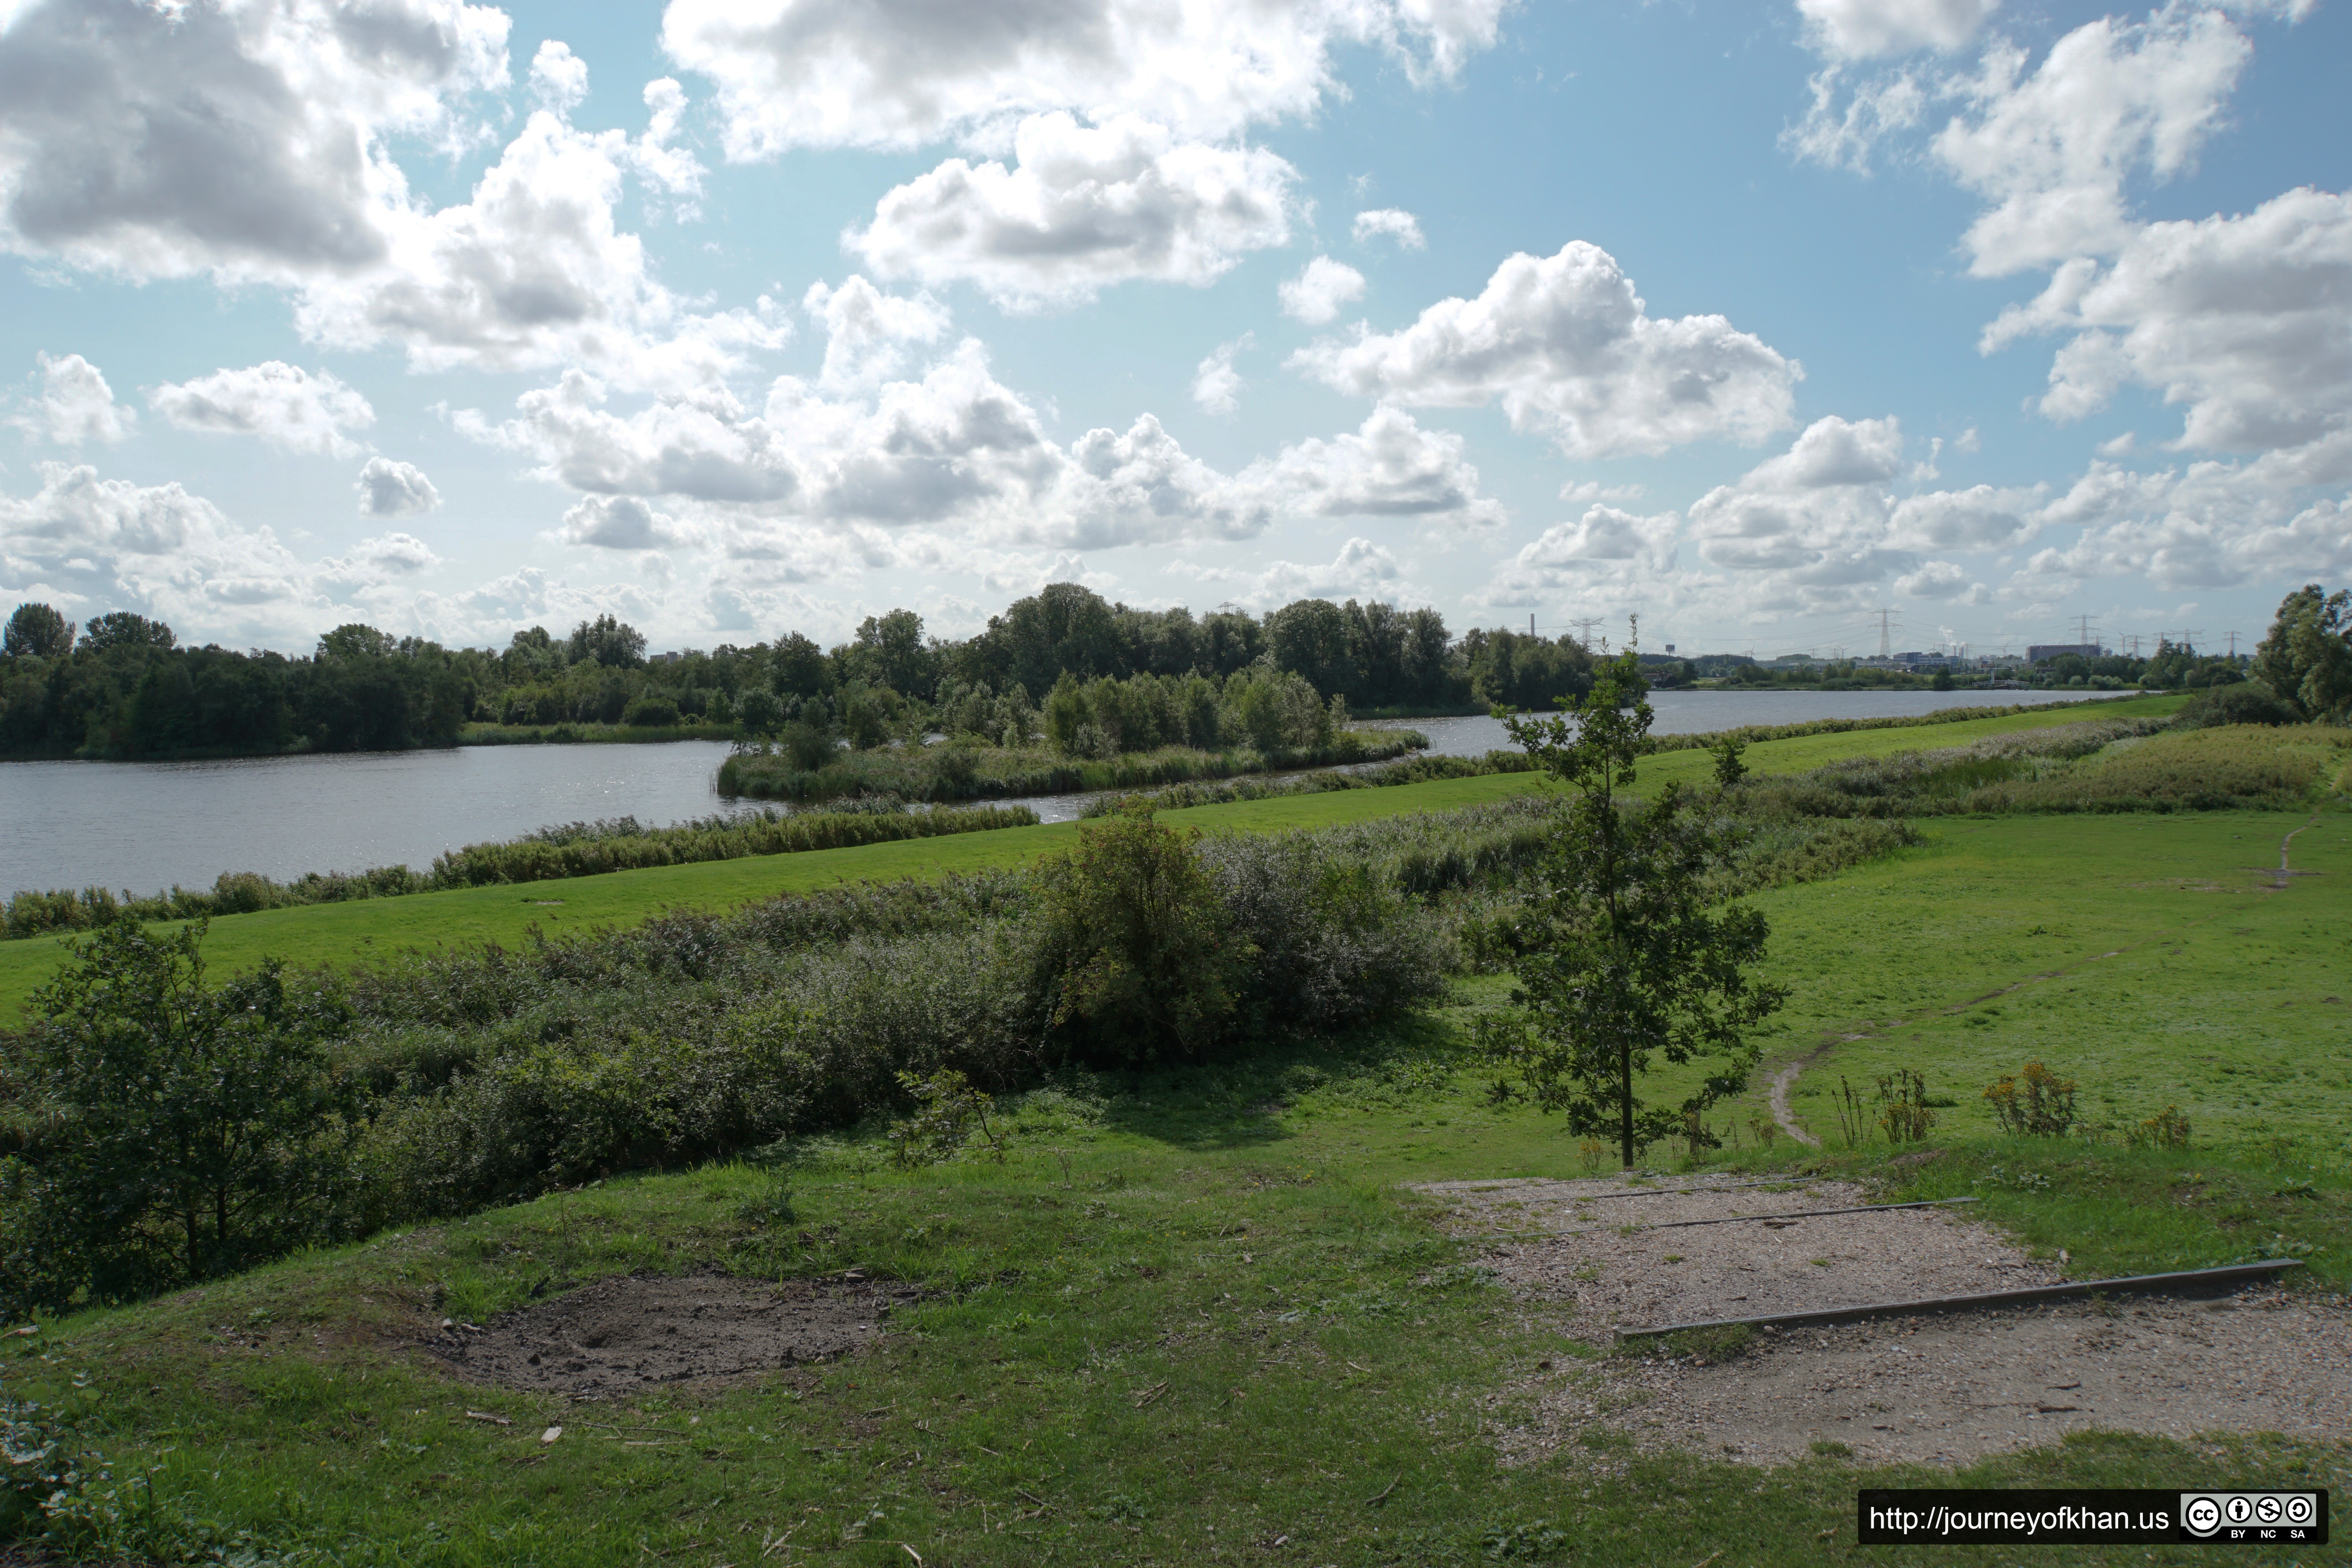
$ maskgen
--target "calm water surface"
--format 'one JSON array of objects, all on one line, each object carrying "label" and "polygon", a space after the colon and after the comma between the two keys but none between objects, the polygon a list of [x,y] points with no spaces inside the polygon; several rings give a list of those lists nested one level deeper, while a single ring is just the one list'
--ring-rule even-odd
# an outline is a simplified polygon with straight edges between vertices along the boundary
[{"label": "calm water surface", "polygon": [[[629,816],[657,825],[730,810],[715,790],[715,775],[729,749],[723,742],[684,742],[656,744],[541,745],[165,763],[60,762],[0,762],[0,891],[100,885],[147,893],[173,884],[207,887],[221,871],[253,870],[277,878],[404,863],[422,870],[439,854],[469,843],[514,837],[555,823]],[[1681,733],[1825,718],[1915,715],[1943,708],[2065,700],[2056,692],[1742,693],[1655,692],[1656,733]],[[1484,716],[1389,723],[1423,731],[1440,753],[1475,755],[1508,743],[1498,721]],[[1048,822],[1076,817],[1087,796],[1067,795],[1026,800]]]},{"label": "calm water surface", "polygon": [[551,824],[627,816],[663,824],[729,809],[715,790],[715,775],[730,747],[719,741],[653,744],[537,745],[178,763],[15,762],[0,763],[0,891],[100,885],[148,893],[172,884],[207,886],[224,870],[253,870],[283,879],[309,871],[350,870],[402,863],[423,870],[437,854],[469,843],[515,837]]}]

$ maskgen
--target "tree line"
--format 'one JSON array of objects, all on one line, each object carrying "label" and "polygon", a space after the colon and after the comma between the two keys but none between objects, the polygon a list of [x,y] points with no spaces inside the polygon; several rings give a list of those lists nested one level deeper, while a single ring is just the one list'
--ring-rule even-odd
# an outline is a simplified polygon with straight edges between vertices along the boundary
[{"label": "tree line", "polygon": [[[334,628],[306,656],[182,645],[169,625],[123,611],[99,616],[79,628],[52,605],[25,603],[8,618],[0,649],[0,755],[114,758],[408,748],[457,743],[473,725],[539,733],[621,726],[662,732],[769,733],[791,722],[867,746],[938,724],[1027,743],[1042,724],[1054,690],[1146,679],[1154,689],[1201,680],[1222,689],[1237,676],[1292,675],[1353,710],[1475,711],[1492,704],[1542,710],[1590,689],[1592,658],[1574,640],[1480,628],[1455,637],[1434,609],[1305,598],[1265,615],[1130,608],[1076,584],[1054,584],[1009,606],[971,638],[938,638],[911,609],[866,617],[851,638],[828,649],[796,631],[763,643],[649,657],[645,635],[609,615],[580,622],[565,636],[537,626],[514,634],[505,649],[454,647],[354,623]],[[1108,736],[1117,726],[1090,711],[1086,721]]]}]

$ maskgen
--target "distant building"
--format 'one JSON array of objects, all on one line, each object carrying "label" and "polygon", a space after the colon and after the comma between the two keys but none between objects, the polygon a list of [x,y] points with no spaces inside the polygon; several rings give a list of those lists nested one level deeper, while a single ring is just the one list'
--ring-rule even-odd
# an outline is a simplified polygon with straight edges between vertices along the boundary
[{"label": "distant building", "polygon": [[2072,655],[2089,659],[2106,656],[2108,651],[2099,645],[2092,644],[2046,645],[2030,645],[2027,657],[2030,662],[2036,663],[2063,656]]}]

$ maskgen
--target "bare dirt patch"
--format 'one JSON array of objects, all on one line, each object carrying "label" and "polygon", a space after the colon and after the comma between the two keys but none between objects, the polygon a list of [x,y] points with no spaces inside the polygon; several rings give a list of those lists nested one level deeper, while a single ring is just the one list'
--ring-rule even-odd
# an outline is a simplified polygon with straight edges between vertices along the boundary
[{"label": "bare dirt patch", "polygon": [[[2340,1443],[2352,1397],[2352,1312],[2345,1300],[2268,1286],[2237,1291],[1950,1312],[1759,1331],[1730,1360],[1668,1356],[1659,1341],[1613,1342],[1614,1330],[2021,1288],[2065,1277],[1955,1207],[1787,1219],[1790,1211],[1867,1202],[1855,1186],[1828,1182],[1742,1190],[1717,1182],[1675,1196],[1612,1197],[1631,1189],[1616,1182],[1446,1184],[1458,1234],[1496,1237],[1486,1261],[1520,1298],[1533,1325],[1560,1331],[1564,1353],[1490,1402],[1497,1441],[1508,1462],[1530,1462],[1569,1448],[1624,1448],[1695,1450],[1749,1463],[1782,1464],[1815,1452],[1850,1451],[1857,1463],[1963,1464],[1992,1453],[2049,1444],[2074,1431],[2124,1431],[2181,1438],[2210,1432],[2270,1432]],[[1738,1223],[1622,1232],[1621,1226],[1738,1213]]]},{"label": "bare dirt patch", "polygon": [[637,1393],[665,1384],[754,1373],[855,1353],[877,1339],[889,1308],[916,1293],[854,1278],[770,1283],[717,1275],[680,1277],[628,1276],[607,1279],[551,1300],[500,1315],[478,1327],[452,1323],[422,1345],[463,1379],[530,1392],[602,1398]]}]

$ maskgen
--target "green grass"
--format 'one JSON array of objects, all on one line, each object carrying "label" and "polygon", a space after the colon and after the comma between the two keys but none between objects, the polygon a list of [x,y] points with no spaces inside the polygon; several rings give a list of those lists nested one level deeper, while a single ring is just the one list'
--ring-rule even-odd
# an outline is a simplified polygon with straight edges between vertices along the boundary
[{"label": "green grass", "polygon": [[2121,1130],[2176,1105],[2203,1139],[2249,1148],[2290,1136],[2340,1161],[2352,1156],[2352,816],[2331,810],[2294,838],[2287,885],[2247,868],[2277,866],[2280,841],[2313,814],[2251,812],[1960,820],[1932,823],[1926,846],[1820,885],[1780,889],[1757,900],[1773,921],[1774,973],[1794,990],[1778,1054],[1824,1053],[1799,1079],[1790,1105],[1817,1135],[1840,1142],[1830,1100],[1840,1074],[1868,1094],[1878,1076],[1906,1067],[1926,1074],[1931,1096],[1958,1102],[1939,1111],[1939,1129],[1967,1138],[1998,1131],[1982,1089],[2034,1058],[2078,1082],[2077,1110]]},{"label": "green grass", "polygon": [[[1383,1034],[1239,1065],[1040,1093],[1017,1109],[1011,1157],[899,1172],[857,1139],[804,1147],[785,1162],[631,1178],[284,1264],[142,1307],[57,1321],[0,1365],[13,1392],[66,1412],[121,1475],[148,1476],[166,1517],[353,1564],[749,1563],[788,1531],[794,1562],[930,1563],[1471,1563],[1515,1535],[1550,1561],[1690,1564],[1723,1549],[1745,1565],[1852,1560],[1853,1494],[1858,1485],[2165,1485],[2352,1480],[2342,1448],[2275,1440],[2088,1437],[1966,1468],[1863,1471],[1835,1454],[1771,1471],[1627,1454],[1604,1439],[1521,1469],[1498,1465],[1492,1441],[1538,1360],[1576,1352],[1496,1291],[1404,1182],[1568,1171],[1555,1123],[1487,1104],[1460,1052],[1460,1009]],[[475,1321],[551,1289],[636,1269],[814,1275],[854,1265],[925,1288],[875,1352],[856,1360],[587,1406],[453,1382],[401,1342],[445,1315]],[[779,1169],[792,1183],[793,1221],[767,1230],[738,1215],[772,1193]],[[2158,1251],[2213,1227],[2209,1213],[2173,1207]],[[2296,1217],[2343,1227],[2340,1180]],[[2095,1555],[2015,1551],[2002,1561],[2099,1561]],[[2110,1251],[2132,1263],[2149,1238],[2119,1237]]]},{"label": "green grass", "polygon": [[[385,962],[405,950],[491,942],[511,944],[526,941],[534,924],[550,932],[633,924],[674,908],[731,908],[760,899],[851,881],[883,881],[1027,864],[1075,843],[1076,825],[1055,824],[922,841],[613,873],[601,876],[263,911],[216,920],[206,941],[206,957],[215,975],[248,969],[269,954],[298,966]],[[1325,793],[1198,807],[1163,814],[1163,820],[1208,831],[1277,831],[1482,803],[1543,785],[1538,774],[1503,774],[1386,788]],[[1757,744],[1748,752],[1750,768],[1764,773],[1801,772],[1837,759],[1949,745],[2083,719],[2084,710],[2070,709],[1929,726],[1801,737]],[[0,944],[0,1020],[16,1020],[31,991],[57,970],[65,942],[37,939]],[[1643,784],[1700,783],[1711,776],[1712,757],[1696,749],[1654,756],[1641,770]],[[2181,699],[2160,697],[2121,700],[2089,710],[2095,716],[2147,716],[2169,712]]]},{"label": "green grass", "polygon": [[[286,1263],[142,1306],[54,1321],[0,1360],[8,1392],[67,1411],[121,1475],[148,1474],[166,1514],[348,1564],[750,1563],[789,1530],[788,1563],[1472,1563],[1514,1541],[1561,1563],[1781,1564],[1852,1560],[1853,1489],[1866,1485],[2152,1486],[2352,1482],[2352,1449],[2269,1438],[2082,1437],[1963,1469],[1862,1470],[1833,1452],[1770,1471],[1590,1446],[1520,1469],[1498,1465],[1492,1439],[1538,1360],[1579,1352],[1488,1285],[1409,1182],[1581,1172],[1556,1121],[1490,1101],[1464,1047],[1471,1018],[1505,987],[1490,978],[1425,1020],[1202,1069],[1067,1083],[1013,1105],[1011,1157],[897,1171],[867,1131],[709,1169],[633,1177]],[[2285,1254],[2307,1258],[2315,1285],[2352,1286],[2352,1189],[2343,1149],[2344,1079],[2297,1078],[2234,1121],[2232,1061],[2305,1064],[2347,1033],[2325,988],[2343,973],[2352,819],[2337,812],[2295,840],[2294,862],[2325,873],[2266,893],[2230,879],[2237,864],[2274,864],[2282,813],[1946,822],[1895,861],[1768,895],[1778,973],[1796,989],[1777,1050],[1831,1049],[1800,1083],[1901,1060],[1959,1099],[1925,1165],[1889,1166],[1887,1147],[1743,1150],[1718,1163],[1851,1172],[1895,1197],[1978,1194],[1977,1214],[2046,1254],[2068,1247],[2078,1278]],[[550,1288],[635,1269],[815,1276],[855,1264],[925,1289],[877,1352],[856,1360],[587,1407],[449,1382],[401,1342],[445,1314],[475,1321]],[[2115,1115],[2176,1100],[2199,1125],[2190,1149],[2161,1152],[1991,1137],[1968,1098],[1976,1075],[2033,1047],[2116,1093]],[[2000,1017],[2050,996],[2039,1022],[1972,1026],[1943,1009],[2019,982]],[[2197,1553],[2005,1551],[2002,1563],[2184,1563]],[[747,1220],[782,1173],[796,1215],[780,1227]],[[2218,1065],[2199,1079],[2179,1039],[2200,1040]],[[1918,1553],[1929,1563],[1982,1562],[1963,1550]]]}]

